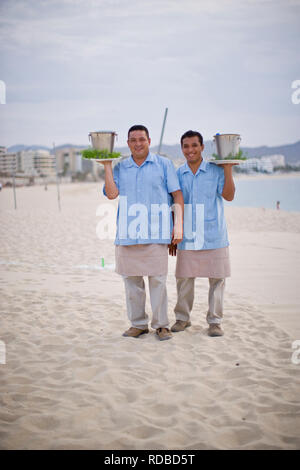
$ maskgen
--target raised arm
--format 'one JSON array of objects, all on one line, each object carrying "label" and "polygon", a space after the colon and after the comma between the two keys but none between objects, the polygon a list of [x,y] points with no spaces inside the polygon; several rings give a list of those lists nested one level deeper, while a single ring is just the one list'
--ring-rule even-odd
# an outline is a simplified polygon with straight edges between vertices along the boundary
[{"label": "raised arm", "polygon": [[118,197],[119,193],[119,192],[114,180],[112,168],[112,163],[111,161],[107,162],[103,161],[104,162],[100,162],[104,165],[105,173],[105,191],[108,198],[109,199],[114,199]]},{"label": "raised arm", "polygon": [[222,193],[222,197],[226,200],[231,202],[234,198],[235,192],[235,187],[232,172],[232,166],[235,164],[223,164],[225,165],[220,165],[223,167],[225,180],[223,189]]}]

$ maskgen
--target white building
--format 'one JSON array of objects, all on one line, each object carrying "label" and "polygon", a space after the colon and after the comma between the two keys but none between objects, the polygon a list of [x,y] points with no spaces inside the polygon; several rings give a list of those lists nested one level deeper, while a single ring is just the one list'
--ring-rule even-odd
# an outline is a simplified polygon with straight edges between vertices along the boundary
[{"label": "white building", "polygon": [[270,155],[269,157],[271,160],[273,164],[274,168],[277,167],[284,167],[286,165],[285,156],[283,155],[277,154],[279,155]]},{"label": "white building", "polygon": [[56,170],[55,157],[51,155],[49,151],[45,150],[40,150],[36,151],[33,151],[33,159],[34,167],[38,173],[38,174],[46,176],[52,176],[56,174]]},{"label": "white building", "polygon": [[52,176],[56,174],[55,161],[54,156],[50,154],[47,150],[38,149],[36,150],[25,150],[18,152],[18,171],[28,175],[38,176],[39,175],[48,176]]},{"label": "white building", "polygon": [[80,149],[72,147],[66,147],[61,149],[57,149],[55,153],[58,171],[68,173],[75,174],[78,172],[82,172],[82,156],[80,152]]},{"label": "white building", "polygon": [[33,152],[31,151],[23,151],[25,150],[17,152],[17,156],[18,164],[17,163],[18,171],[31,176],[37,176],[38,173],[34,167]]},{"label": "white building", "polygon": [[[17,170],[17,157],[16,153],[4,153],[1,149],[0,156],[0,173],[3,173],[11,175],[11,174],[16,172]],[[4,149],[4,147],[1,148]]]},{"label": "white building", "polygon": [[285,167],[285,157],[282,155],[269,155],[267,156],[263,156],[259,158],[248,158],[245,163],[242,164],[242,168],[248,171],[252,170],[262,172],[272,173],[276,167]]}]

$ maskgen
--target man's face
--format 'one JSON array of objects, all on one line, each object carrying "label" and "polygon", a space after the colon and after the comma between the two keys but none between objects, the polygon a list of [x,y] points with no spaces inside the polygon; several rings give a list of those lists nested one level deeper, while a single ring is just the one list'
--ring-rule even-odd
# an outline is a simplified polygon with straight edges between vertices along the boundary
[{"label": "man's face", "polygon": [[204,145],[201,145],[198,136],[194,136],[192,137],[187,137],[183,139],[182,146],[182,150],[185,157],[188,163],[197,163],[201,161],[202,157],[202,152],[204,149]]},{"label": "man's face", "polygon": [[131,152],[132,156],[137,159],[141,159],[146,158],[149,152],[150,142],[151,144],[151,139],[148,138],[146,132],[143,130],[136,130],[130,132],[129,137],[127,142]]}]

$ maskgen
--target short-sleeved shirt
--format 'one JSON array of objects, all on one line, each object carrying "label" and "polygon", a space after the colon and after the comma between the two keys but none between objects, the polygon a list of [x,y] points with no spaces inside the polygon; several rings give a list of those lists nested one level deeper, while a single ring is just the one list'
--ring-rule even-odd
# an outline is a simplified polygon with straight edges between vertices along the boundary
[{"label": "short-sleeved shirt", "polygon": [[[171,212],[172,198],[171,193],[180,190],[180,186],[174,165],[170,160],[159,155],[149,153],[145,161],[139,167],[135,162],[131,156],[116,164],[113,171],[114,180],[119,192],[119,202],[117,216],[117,232],[115,242],[116,245],[126,245],[149,244],[155,243],[166,244],[170,243],[172,231],[172,217]],[[106,194],[104,185],[103,192],[105,196]]]},{"label": "short-sleeved shirt", "polygon": [[222,194],[225,179],[223,168],[204,160],[203,159],[195,175],[186,163],[177,170],[177,173],[185,204],[184,213],[184,232],[183,241],[178,245],[178,249],[185,250],[203,250],[221,248],[225,247],[229,245],[226,223],[224,215],[224,208]]}]

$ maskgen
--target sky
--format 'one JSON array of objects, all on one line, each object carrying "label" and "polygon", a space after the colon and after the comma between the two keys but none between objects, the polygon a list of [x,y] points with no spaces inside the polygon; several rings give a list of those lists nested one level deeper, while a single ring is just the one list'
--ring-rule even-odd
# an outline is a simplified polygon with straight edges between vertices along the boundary
[{"label": "sky", "polygon": [[183,132],[189,129],[200,131],[205,140],[210,140],[216,132],[241,134],[243,146],[276,145],[292,143],[300,140],[300,104],[292,103],[292,83],[300,78],[300,0],[32,0],[0,0],[0,79],[6,84],[6,104],[0,104],[0,145],[9,146],[16,144],[53,146],[68,143],[89,146],[88,135],[90,131],[113,130],[118,133],[117,146],[126,146],[128,128],[135,123],[147,125],[154,145],[159,142],[165,108],[168,113],[163,143],[172,144],[178,143]]}]

